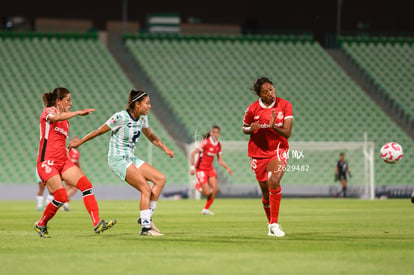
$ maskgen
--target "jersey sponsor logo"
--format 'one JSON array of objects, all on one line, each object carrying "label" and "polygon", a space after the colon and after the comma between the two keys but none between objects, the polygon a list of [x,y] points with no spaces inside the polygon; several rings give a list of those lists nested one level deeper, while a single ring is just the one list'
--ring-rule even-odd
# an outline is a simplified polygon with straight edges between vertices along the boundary
[{"label": "jersey sponsor logo", "polygon": [[66,139],[68,136],[68,134],[65,130],[61,128],[56,126],[55,128],[55,132],[56,131],[64,135],[65,135]]},{"label": "jersey sponsor logo", "polygon": [[270,128],[270,125],[268,124],[259,124],[257,125],[261,128]]},{"label": "jersey sponsor logo", "polygon": [[215,156],[216,154],[211,152],[207,152],[206,155],[211,156]]}]

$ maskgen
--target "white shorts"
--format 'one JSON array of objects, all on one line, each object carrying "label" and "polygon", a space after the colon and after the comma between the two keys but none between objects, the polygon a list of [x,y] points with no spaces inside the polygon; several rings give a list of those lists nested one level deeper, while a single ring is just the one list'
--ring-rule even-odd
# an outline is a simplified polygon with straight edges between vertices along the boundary
[{"label": "white shorts", "polygon": [[126,157],[122,156],[111,156],[109,157],[108,158],[108,166],[109,166],[113,173],[123,180],[125,180],[128,167],[133,163],[138,168],[144,164],[145,162],[142,160],[135,157],[131,158]]}]

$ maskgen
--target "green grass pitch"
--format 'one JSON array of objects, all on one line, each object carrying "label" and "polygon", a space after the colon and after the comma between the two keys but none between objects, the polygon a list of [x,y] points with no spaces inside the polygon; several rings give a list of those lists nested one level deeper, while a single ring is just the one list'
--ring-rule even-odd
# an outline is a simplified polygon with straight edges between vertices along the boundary
[{"label": "green grass pitch", "polygon": [[140,237],[137,222],[139,201],[98,201],[102,219],[116,218],[119,224],[102,235],[94,235],[89,217],[81,200],[71,201],[71,212],[59,211],[49,225],[50,239],[40,239],[32,228],[34,223],[42,214],[35,210],[35,201],[0,201],[0,274],[279,274],[414,274],[414,205],[407,199],[376,200],[372,201],[349,199],[299,199],[287,198],[282,201],[279,221],[286,233],[286,237],[279,239],[267,236],[267,225],[260,199],[218,199],[211,206],[216,216],[202,216],[200,212],[205,200],[160,200],[153,220],[166,236],[159,237]]}]

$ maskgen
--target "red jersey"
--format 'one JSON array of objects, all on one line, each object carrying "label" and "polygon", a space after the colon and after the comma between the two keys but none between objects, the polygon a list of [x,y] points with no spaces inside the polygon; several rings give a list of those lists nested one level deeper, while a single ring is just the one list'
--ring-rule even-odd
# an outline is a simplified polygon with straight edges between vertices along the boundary
[{"label": "red jersey", "polygon": [[214,158],[215,156],[221,153],[221,143],[218,141],[214,141],[212,137],[208,137],[210,138],[203,139],[200,143],[198,147],[201,151],[199,154],[198,159],[195,166],[196,169],[211,169],[213,168],[213,164]]},{"label": "red jersey", "polygon": [[66,144],[66,140],[68,136],[70,124],[67,120],[61,121],[51,122],[48,118],[49,114],[57,114],[58,112],[55,107],[46,107],[43,111],[40,117],[40,141],[39,152],[37,161],[41,162],[45,160],[63,160],[67,159]]},{"label": "red jersey", "polygon": [[284,137],[280,135],[274,130],[269,128],[269,126],[272,110],[275,110],[277,116],[275,120],[275,124],[280,127],[283,126],[284,120],[288,118],[293,118],[292,106],[290,102],[281,98],[276,97],[276,101],[269,106],[265,106],[260,98],[248,107],[244,116],[243,123],[245,126],[249,126],[254,122],[259,122],[259,126],[260,128],[251,134],[248,145],[248,156],[255,158],[267,158],[275,156],[277,149],[281,149],[288,150],[289,148],[288,140]]}]

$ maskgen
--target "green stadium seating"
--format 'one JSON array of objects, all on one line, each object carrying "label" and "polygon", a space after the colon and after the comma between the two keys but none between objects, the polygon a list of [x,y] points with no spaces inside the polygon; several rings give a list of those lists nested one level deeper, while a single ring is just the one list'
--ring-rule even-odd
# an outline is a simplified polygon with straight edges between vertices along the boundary
[{"label": "green stadium seating", "polygon": [[[12,33],[0,36],[0,86],[3,98],[0,102],[0,124],[3,130],[0,140],[3,149],[1,161],[0,183],[12,183],[31,184],[35,183],[34,173],[39,143],[39,116],[43,109],[42,94],[58,86],[66,87],[71,91],[73,102],[72,110],[94,107],[97,112],[85,117],[76,117],[70,120],[71,125],[70,136],[83,136],[104,123],[112,114],[125,108],[129,91],[133,86],[103,43],[97,40],[95,35],[34,35]],[[153,165],[166,175],[168,183],[180,184],[187,183],[188,173],[186,156],[174,142],[155,115],[151,113],[149,118],[151,128],[169,148],[175,151],[175,159],[170,159],[157,148],[153,149]],[[106,158],[109,137],[109,133],[80,147],[81,155],[81,164],[85,173],[94,184],[117,184],[121,182],[108,168]],[[147,160],[148,144],[143,137],[137,148],[137,155]]]},{"label": "green stadium seating", "polygon": [[342,39],[342,49],[355,60],[355,62],[361,66],[363,70],[367,72],[371,77],[388,95],[392,99],[396,101],[398,105],[414,119],[414,99],[412,95],[414,91],[413,89],[414,69],[412,62],[414,55],[414,47],[413,40],[409,38],[379,39],[380,38],[366,38],[361,42],[355,44],[355,38]]},{"label": "green stadium seating", "polygon": [[[236,37],[186,37],[182,39],[175,37],[142,37],[138,35],[125,37],[125,43],[132,54],[173,109],[177,117],[181,119],[189,133],[197,134],[207,131],[213,123],[222,126],[221,139],[227,141],[248,139],[240,132],[244,109],[257,98],[250,90],[256,77],[264,75],[274,80],[276,94],[292,102],[295,118],[291,141],[363,141],[364,130],[368,132],[369,139],[376,144],[376,155],[383,143],[397,139],[404,147],[406,155],[397,168],[385,164],[375,155],[375,178],[378,185],[399,184],[411,184],[413,176],[411,154],[414,147],[413,141],[360,89],[319,45],[308,40],[295,41],[294,39],[264,39],[260,38],[240,39]],[[314,173],[289,173],[284,180],[287,185],[302,182],[317,184],[332,184],[334,167],[340,151],[318,155],[310,152],[308,157],[313,161],[315,167],[322,166]],[[235,183],[251,183],[255,181],[248,167],[248,159],[245,154],[236,153],[232,151],[223,156],[240,177],[228,180]],[[363,174],[354,176],[354,183],[363,180]],[[356,167],[363,165],[363,158],[360,162],[350,164]]]}]

